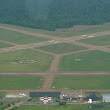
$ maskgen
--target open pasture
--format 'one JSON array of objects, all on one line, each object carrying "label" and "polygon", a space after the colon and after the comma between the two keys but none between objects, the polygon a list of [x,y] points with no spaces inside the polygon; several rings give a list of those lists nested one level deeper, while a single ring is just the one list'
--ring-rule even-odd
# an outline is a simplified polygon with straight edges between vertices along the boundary
[{"label": "open pasture", "polygon": [[106,24],[98,25],[77,25],[73,27],[67,29],[63,29],[62,27],[62,29],[58,29],[54,31],[50,31],[39,29],[28,28],[28,27],[17,26],[4,24],[0,24],[2,26],[6,26],[14,28],[28,31],[33,32],[35,32],[47,35],[61,37],[67,37],[74,36],[72,37],[77,36],[79,36],[80,35],[93,33],[100,32],[109,31],[110,29],[110,23],[104,23]]},{"label": "open pasture", "polygon": [[[79,105],[75,104],[73,105],[67,105],[66,107],[62,106],[57,106],[59,105],[53,106],[23,106],[19,107],[19,109],[18,110],[90,110],[88,105],[81,105],[77,104]],[[74,108],[75,109],[73,109],[73,108]]]},{"label": "open pasture", "polygon": [[109,53],[98,51],[92,50],[94,51],[89,51],[76,54],[71,55],[67,55],[62,58],[61,61],[59,68],[59,71],[62,72],[66,71],[67,72],[79,71],[80,72],[89,72],[87,71],[92,72],[90,71],[95,72],[109,72],[110,70],[110,53]]},{"label": "open pasture", "polygon": [[0,42],[0,48],[2,48],[11,47],[12,45],[6,43]]},{"label": "open pasture", "polygon": [[53,58],[53,56],[38,52],[30,50],[20,50],[22,51],[17,51],[2,53],[0,53],[0,72],[43,72],[48,70],[50,66],[51,62]]},{"label": "open pasture", "polygon": [[86,49],[86,48],[74,45],[70,44],[62,43],[58,43],[56,44],[45,46],[44,46],[37,48],[45,51],[49,51],[50,52],[59,54],[64,53],[72,52]]},{"label": "open pasture", "polygon": [[95,89],[99,90],[97,89],[110,89],[110,85],[109,87],[110,81],[110,76],[99,75],[98,77],[98,75],[92,76],[93,75],[88,76],[90,75],[84,76],[86,75],[82,76],[81,75],[79,76],[60,76],[56,77],[55,81],[54,81],[53,85],[55,88],[56,89],[73,89],[77,90],[84,89],[84,90],[88,89],[92,90]]},{"label": "open pasture", "polygon": [[6,97],[5,96],[6,93],[2,92],[1,92],[0,93],[0,98]]},{"label": "open pasture", "polygon": [[86,43],[94,45],[103,46],[110,45],[110,35],[106,35],[106,36],[95,37],[95,36],[91,38],[83,39],[79,41],[85,43]]},{"label": "open pasture", "polygon": [[[70,105],[62,106],[57,106],[59,105],[53,106],[23,106],[19,107],[19,109],[17,110],[92,110],[94,109],[90,109],[90,106],[92,105],[86,104],[68,104]],[[97,108],[97,110],[109,110],[110,108]],[[95,110],[96,110],[96,109],[95,108]]]},{"label": "open pasture", "polygon": [[43,81],[44,80],[40,77],[32,76],[0,76],[0,90],[33,90],[41,88]]},{"label": "open pasture", "polygon": [[27,35],[20,33],[16,32],[3,29],[0,29],[0,40],[5,40],[3,41],[11,42],[17,44],[22,44],[35,43],[47,40],[49,39],[47,39],[34,36]]}]

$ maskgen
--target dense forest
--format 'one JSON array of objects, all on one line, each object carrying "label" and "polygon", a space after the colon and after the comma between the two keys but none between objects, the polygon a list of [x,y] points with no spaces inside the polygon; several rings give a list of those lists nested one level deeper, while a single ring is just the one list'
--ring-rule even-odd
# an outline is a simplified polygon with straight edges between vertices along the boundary
[{"label": "dense forest", "polygon": [[101,24],[106,22],[110,22],[110,0],[0,0],[0,22],[2,23],[6,23],[10,24],[26,26],[30,27],[35,28],[50,30],[54,30],[58,28],[67,28],[78,24],[89,24],[87,25],[96,24]]}]

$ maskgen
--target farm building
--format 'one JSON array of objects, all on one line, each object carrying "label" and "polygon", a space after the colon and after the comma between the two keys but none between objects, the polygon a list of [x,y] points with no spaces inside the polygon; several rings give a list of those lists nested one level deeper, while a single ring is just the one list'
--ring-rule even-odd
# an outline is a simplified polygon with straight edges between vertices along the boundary
[{"label": "farm building", "polygon": [[77,102],[79,100],[76,98],[71,98],[65,97],[64,96],[63,101],[70,102]]},{"label": "farm building", "polygon": [[110,94],[102,94],[103,103],[104,102],[110,102]]},{"label": "farm building", "polygon": [[101,101],[102,100],[101,95],[99,96],[97,96],[96,92],[92,92],[88,94],[90,95],[85,98],[84,97],[84,101],[87,101],[89,103],[96,103]]},{"label": "farm building", "polygon": [[30,97],[35,98],[39,98],[41,102],[42,101],[45,105],[46,104],[50,102],[52,102],[52,98],[59,98],[60,100],[61,93],[59,92],[30,92]]},{"label": "farm building", "polygon": [[39,97],[37,98],[42,97],[49,97],[56,98],[60,98],[61,92],[30,92],[30,97]]},{"label": "farm building", "polygon": [[65,91],[67,90],[63,91],[62,90],[61,94],[63,97],[74,98],[79,98],[83,97],[81,98],[85,97],[85,93],[81,90],[82,91],[77,90],[79,91],[74,91],[74,92],[70,90]]},{"label": "farm building", "polygon": [[74,92],[70,90],[65,91],[67,90],[65,90],[61,92],[61,96],[60,99],[67,102],[75,102],[82,101],[82,100],[85,96],[84,92],[82,90],[80,91],[74,91]]}]

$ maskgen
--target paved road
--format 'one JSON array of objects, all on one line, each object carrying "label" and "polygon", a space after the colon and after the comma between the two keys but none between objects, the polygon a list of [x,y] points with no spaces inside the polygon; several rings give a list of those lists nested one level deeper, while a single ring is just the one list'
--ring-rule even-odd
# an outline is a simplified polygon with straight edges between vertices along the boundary
[{"label": "paved road", "polygon": [[43,76],[47,75],[47,76],[51,74],[56,75],[54,76],[58,76],[61,75],[59,76],[68,75],[110,75],[110,72],[99,72],[93,71],[95,72],[58,72],[54,73],[50,72],[52,73],[47,72],[43,73],[24,73],[22,72],[18,73],[20,72],[16,73],[12,72],[14,73],[9,73],[3,72],[5,73],[1,72],[0,71],[0,75],[6,76],[5,75],[7,76],[8,75],[24,76],[26,75],[29,76]]},{"label": "paved road", "polygon": [[53,42],[45,41],[42,42],[29,44],[19,45],[18,45],[6,48],[2,48],[0,49],[0,53],[14,51],[18,50],[31,49],[37,47],[49,45],[54,44]]},{"label": "paved road", "polygon": [[[25,92],[44,92],[42,90],[0,90],[0,92],[6,92],[6,93],[22,93],[22,92],[25,93]],[[83,92],[110,92],[110,89],[106,89],[106,90],[105,89],[86,89],[86,90],[82,90]],[[48,90],[48,92],[61,92],[64,91],[64,92],[76,92],[81,90],[64,90],[64,89],[63,90],[62,89],[61,90],[52,90],[52,89]],[[47,90],[46,91],[47,91]]]}]

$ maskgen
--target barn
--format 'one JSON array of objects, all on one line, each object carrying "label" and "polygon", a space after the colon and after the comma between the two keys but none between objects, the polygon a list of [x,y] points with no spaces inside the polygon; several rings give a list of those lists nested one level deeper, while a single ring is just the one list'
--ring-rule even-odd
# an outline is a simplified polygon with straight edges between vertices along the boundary
[{"label": "barn", "polygon": [[103,103],[104,102],[110,102],[110,94],[102,94]]},{"label": "barn", "polygon": [[56,98],[60,98],[61,94],[61,92],[30,92],[30,97],[38,97],[36,98],[43,97],[49,97]]},{"label": "barn", "polygon": [[45,104],[49,103],[47,102],[52,102],[52,98],[59,98],[60,100],[61,93],[59,92],[30,92],[30,97],[33,98],[39,98],[40,100],[41,101]]}]

